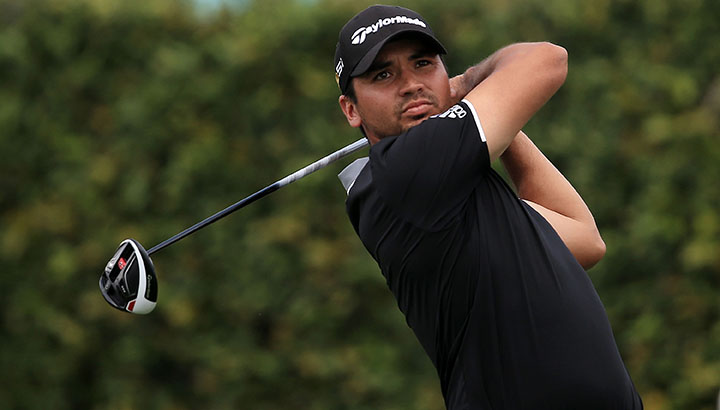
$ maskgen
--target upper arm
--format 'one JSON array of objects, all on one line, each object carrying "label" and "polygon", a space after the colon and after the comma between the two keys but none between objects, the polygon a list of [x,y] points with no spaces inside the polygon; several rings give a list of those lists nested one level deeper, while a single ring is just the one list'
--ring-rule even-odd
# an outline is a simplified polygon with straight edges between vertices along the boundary
[{"label": "upper arm", "polygon": [[498,57],[497,65],[490,75],[474,88],[465,98],[473,104],[486,134],[488,148],[491,160],[498,158],[507,147],[518,132],[564,82],[567,71],[567,53],[564,48],[547,43],[525,43],[507,47]]}]

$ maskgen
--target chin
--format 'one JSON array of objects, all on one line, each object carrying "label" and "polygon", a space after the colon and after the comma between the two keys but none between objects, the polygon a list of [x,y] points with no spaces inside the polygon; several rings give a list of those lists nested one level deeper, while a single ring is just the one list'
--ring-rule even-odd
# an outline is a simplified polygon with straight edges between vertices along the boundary
[{"label": "chin", "polygon": [[427,113],[429,114],[425,114],[419,118],[416,118],[412,120],[404,127],[403,126],[403,131],[407,131],[407,130],[420,124],[430,117],[430,116],[435,114],[431,113]]}]

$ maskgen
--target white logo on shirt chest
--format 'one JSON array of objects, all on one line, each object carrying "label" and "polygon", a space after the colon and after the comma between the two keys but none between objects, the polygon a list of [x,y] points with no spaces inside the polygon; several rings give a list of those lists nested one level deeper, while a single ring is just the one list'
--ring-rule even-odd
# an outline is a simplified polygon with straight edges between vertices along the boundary
[{"label": "white logo on shirt chest", "polygon": [[444,113],[432,116],[429,118],[443,118],[460,119],[465,117],[468,113],[459,105],[454,105],[448,110]]}]

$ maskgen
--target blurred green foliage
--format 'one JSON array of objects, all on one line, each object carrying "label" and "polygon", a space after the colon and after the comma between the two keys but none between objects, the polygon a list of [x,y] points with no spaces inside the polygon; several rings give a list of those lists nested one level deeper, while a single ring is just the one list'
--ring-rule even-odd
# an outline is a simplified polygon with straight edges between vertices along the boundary
[{"label": "blurred green foliage", "polygon": [[[443,407],[436,374],[396,307],[377,268],[355,236],[344,214],[344,192],[335,177],[341,164],[319,172],[153,256],[160,283],[159,307],[145,318],[121,313],[106,305],[96,285],[101,270],[122,238],[132,237],[149,247],[212,213],[359,137],[338,110],[332,63],[338,30],[350,16],[373,2],[263,0],[199,13],[190,3],[159,0],[128,2],[109,0],[0,0],[0,240],[2,311],[0,402],[3,408],[32,409],[438,409]],[[608,255],[590,274],[608,310],[623,356],[648,409],[712,409],[720,382],[720,173],[720,4],[716,0],[472,1],[437,2],[420,0],[400,2],[424,14],[450,51],[447,62],[454,75],[510,42],[549,40],[568,48],[571,69],[566,84],[525,130],[577,187],[592,209],[608,246]]]}]

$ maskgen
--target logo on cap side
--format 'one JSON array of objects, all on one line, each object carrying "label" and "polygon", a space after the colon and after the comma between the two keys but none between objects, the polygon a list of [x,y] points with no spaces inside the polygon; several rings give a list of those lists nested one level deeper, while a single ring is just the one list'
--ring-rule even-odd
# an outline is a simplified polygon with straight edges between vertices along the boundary
[{"label": "logo on cap side", "polygon": [[340,58],[338,63],[335,68],[335,73],[336,71],[337,76],[341,76],[344,67],[344,63],[342,59],[343,58]]},{"label": "logo on cap side", "polygon": [[340,77],[342,73],[344,67],[344,63],[342,59],[343,58],[340,58],[338,63],[335,68],[335,73],[336,71],[335,78],[336,82],[339,87],[340,87]]},{"label": "logo on cap side", "polygon": [[385,27],[395,24],[413,24],[425,28],[428,26],[421,20],[416,18],[410,18],[406,16],[399,16],[378,19],[377,23],[364,27],[362,27],[355,31],[353,35],[351,36],[352,44],[358,45],[363,43],[368,35],[374,33],[378,32],[379,29]]}]

